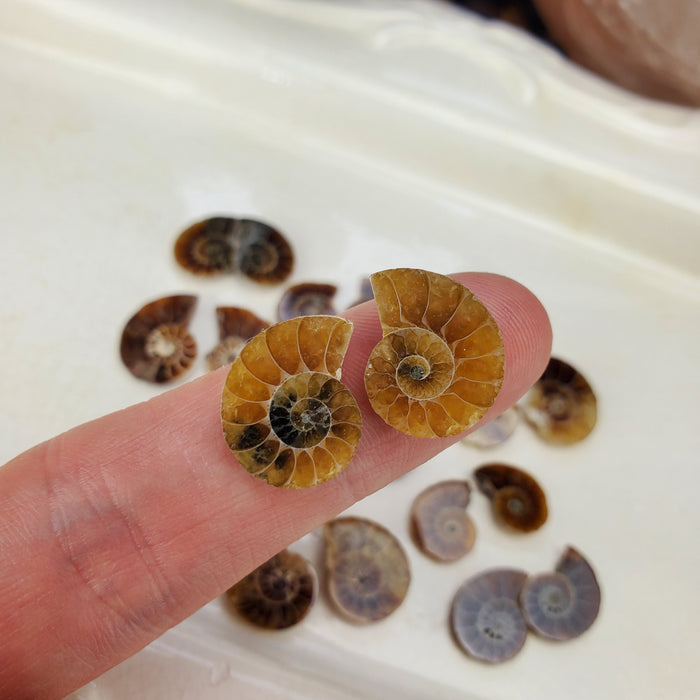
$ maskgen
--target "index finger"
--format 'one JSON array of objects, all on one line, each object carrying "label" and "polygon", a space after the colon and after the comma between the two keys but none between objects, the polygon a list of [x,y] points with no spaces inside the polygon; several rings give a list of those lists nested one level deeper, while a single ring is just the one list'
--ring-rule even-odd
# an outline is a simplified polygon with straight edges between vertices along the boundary
[{"label": "index finger", "polygon": [[[382,335],[373,301],[347,311],[355,329],[343,368],[343,381],[356,397],[363,414],[363,436],[354,459],[341,475],[312,489],[280,490],[251,477],[235,460],[222,437],[220,417],[221,388],[226,374],[225,368],[148,401],[74,429],[19,456],[0,471],[0,547],[5,565],[0,572],[0,587],[4,592],[0,614],[0,696],[61,697],[129,656],[233,584],[266,559],[359,500],[443,450],[459,438],[418,440],[391,429],[372,411],[364,392],[363,376],[368,355]],[[493,417],[516,401],[542,373],[549,356],[551,333],[545,310],[529,291],[511,279],[489,274],[467,273],[454,276],[482,300],[500,326],[505,345],[506,371],[502,389],[485,419]]]}]

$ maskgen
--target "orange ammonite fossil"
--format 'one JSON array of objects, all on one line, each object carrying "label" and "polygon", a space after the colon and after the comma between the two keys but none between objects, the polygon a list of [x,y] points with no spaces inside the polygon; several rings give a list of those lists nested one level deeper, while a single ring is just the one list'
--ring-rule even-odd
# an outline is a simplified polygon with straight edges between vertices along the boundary
[{"label": "orange ammonite fossil", "polygon": [[370,355],[365,375],[367,393],[374,410],[390,425],[404,433],[418,437],[443,437],[458,434],[475,424],[493,403],[500,389],[504,374],[504,345],[495,321],[486,308],[467,288],[446,276],[417,269],[392,269],[372,274],[371,281],[384,335]]},{"label": "orange ammonite fossil", "polygon": [[352,324],[344,319],[332,316],[305,316],[278,323],[262,331],[247,343],[231,366],[223,389],[221,411],[225,439],[241,464],[253,475],[275,486],[308,487],[324,482],[341,472],[351,459],[359,442],[361,431],[361,414],[352,394],[340,381],[342,363],[352,331]]}]

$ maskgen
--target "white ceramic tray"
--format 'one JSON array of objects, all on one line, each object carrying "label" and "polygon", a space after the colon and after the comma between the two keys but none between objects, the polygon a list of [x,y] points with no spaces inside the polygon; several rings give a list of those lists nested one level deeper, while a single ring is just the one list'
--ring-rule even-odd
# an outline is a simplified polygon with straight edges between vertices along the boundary
[{"label": "white ceramic tray", "polygon": [[[255,633],[213,602],[142,651],[75,694],[75,698],[492,698],[691,697],[696,689],[699,561],[697,500],[700,282],[700,113],[637,99],[589,75],[526,35],[437,3],[392,1],[220,0],[181,2],[121,0],[5,0],[0,9],[0,156],[2,335],[0,454],[3,460],[71,426],[154,395],[159,390],[133,379],[119,363],[117,347],[122,324],[142,303],[173,291],[193,291],[201,296],[193,330],[203,350],[215,343],[214,306],[240,303],[271,319],[280,293],[237,280],[197,280],[176,268],[170,248],[183,226],[213,213],[237,213],[272,221],[288,234],[299,255],[292,282],[311,280],[339,283],[338,308],[356,298],[360,277],[376,269],[405,265],[447,272],[478,268],[513,276],[537,293],[552,316],[555,353],[582,367],[599,395],[599,425],[589,439],[570,450],[547,447],[522,426],[508,443],[486,454],[458,445],[350,510],[378,520],[397,533],[409,553],[414,578],[407,601],[391,618],[368,629],[337,620],[322,598],[301,626],[277,635]],[[567,542],[588,555],[603,584],[603,606],[595,627],[575,642],[553,645],[532,637],[514,661],[493,669],[468,660],[452,643],[446,627],[447,606],[460,581],[486,566],[511,565],[534,571],[550,568]],[[429,562],[416,551],[407,535],[408,504],[424,486],[447,477],[464,477],[487,458],[515,462],[538,476],[549,496],[552,516],[544,528],[528,538],[511,537],[494,526],[482,497],[469,506],[480,530],[477,545],[470,557],[447,568]],[[321,536],[311,532],[295,547],[318,563]]]}]

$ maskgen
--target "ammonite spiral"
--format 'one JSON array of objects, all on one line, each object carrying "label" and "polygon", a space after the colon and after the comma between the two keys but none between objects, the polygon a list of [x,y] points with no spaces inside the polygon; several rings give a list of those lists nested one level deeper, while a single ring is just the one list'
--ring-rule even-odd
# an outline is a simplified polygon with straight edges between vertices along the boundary
[{"label": "ammonite spiral", "polygon": [[414,501],[411,510],[411,528],[413,537],[419,547],[425,554],[438,561],[455,561],[469,552],[474,545],[476,534],[475,526],[465,510],[470,500],[471,487],[467,481],[451,480],[437,483],[421,492]]},{"label": "ammonite spiral", "polygon": [[233,362],[246,342],[258,333],[270,325],[252,312],[239,307],[218,307],[216,310],[220,341],[206,357],[207,371],[212,371]]},{"label": "ammonite spiral", "polygon": [[365,375],[367,393],[374,410],[390,425],[404,433],[418,437],[441,437],[458,434],[476,423],[493,403],[500,389],[504,374],[504,346],[498,327],[487,310],[466,287],[443,275],[416,269],[394,269],[372,274],[371,279],[384,336],[371,353]]},{"label": "ammonite spiral", "polygon": [[141,379],[158,383],[167,382],[181,375],[192,365],[197,353],[196,343],[187,330],[197,300],[195,296],[185,295],[176,295],[159,299],[144,306],[127,322],[122,334],[120,348],[122,361],[132,374]]},{"label": "ammonite spiral", "polygon": [[551,358],[543,374],[524,398],[520,405],[526,419],[542,439],[551,443],[565,445],[577,442],[588,436],[595,426],[597,415],[597,404],[596,397],[589,383],[575,367],[557,358]]},{"label": "ammonite spiral", "polygon": [[474,477],[480,491],[491,500],[495,517],[502,523],[521,532],[531,532],[540,528],[547,521],[548,511],[545,493],[535,479],[525,471],[505,464],[494,463],[481,466],[475,470]]},{"label": "ammonite spiral", "polygon": [[196,274],[205,275],[239,271],[253,280],[263,283],[278,283],[287,278],[293,268],[294,258],[290,244],[279,231],[260,221],[227,217],[212,217],[196,223],[184,231],[178,238],[175,245],[175,256],[178,263],[186,269]]},{"label": "ammonite spiral", "polygon": [[489,663],[499,663],[509,659],[519,652],[525,642],[527,634],[527,626],[518,602],[520,591],[527,577],[526,573],[512,569],[494,569],[476,575],[466,581],[460,588],[454,598],[451,613],[451,625],[454,637],[460,647],[471,657]]},{"label": "ammonite spiral", "polygon": [[529,577],[523,586],[520,595],[520,602],[529,627],[538,634],[550,639],[563,641],[577,637],[587,630],[593,623],[598,615],[601,599],[600,588],[593,570],[584,557],[572,547],[567,547],[556,566],[555,572],[545,573]]},{"label": "ammonite spiral", "polygon": [[309,487],[327,480],[341,472],[351,459],[359,442],[361,431],[361,415],[352,393],[340,382],[341,366],[352,331],[352,323],[341,318],[330,316],[307,316],[281,322],[264,330],[249,341],[231,366],[223,389],[221,411],[225,439],[239,461],[251,474],[275,486]]},{"label": "ammonite spiral", "polygon": [[286,629],[300,622],[307,614],[316,598],[317,586],[317,578],[313,567],[300,555],[284,549],[227,590],[226,596],[237,612],[249,622],[259,627],[274,630]]},{"label": "ammonite spiral", "polygon": [[329,597],[339,612],[350,621],[362,623],[378,621],[388,616],[402,603],[407,593],[410,581],[410,571],[407,557],[395,536],[385,528],[372,521],[354,517],[345,517],[330,521],[324,528]]}]

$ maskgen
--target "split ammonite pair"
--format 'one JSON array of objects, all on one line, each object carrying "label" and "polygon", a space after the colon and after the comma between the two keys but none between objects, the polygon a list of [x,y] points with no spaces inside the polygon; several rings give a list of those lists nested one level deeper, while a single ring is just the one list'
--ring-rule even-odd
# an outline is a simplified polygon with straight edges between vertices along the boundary
[{"label": "split ammonite pair", "polygon": [[[321,483],[340,473],[352,458],[360,439],[362,417],[352,393],[340,382],[342,362],[349,344],[353,323],[336,316],[306,316],[277,323],[250,339],[230,368],[223,391],[221,413],[225,439],[241,464],[253,475],[279,487],[306,487]],[[482,418],[497,396],[504,376],[504,345],[498,326],[486,308],[466,287],[443,275],[416,269],[401,268],[374,273],[371,282],[384,335],[370,354],[365,373],[365,387],[372,407],[387,424],[409,435],[420,437],[444,437],[461,433]]]}]

